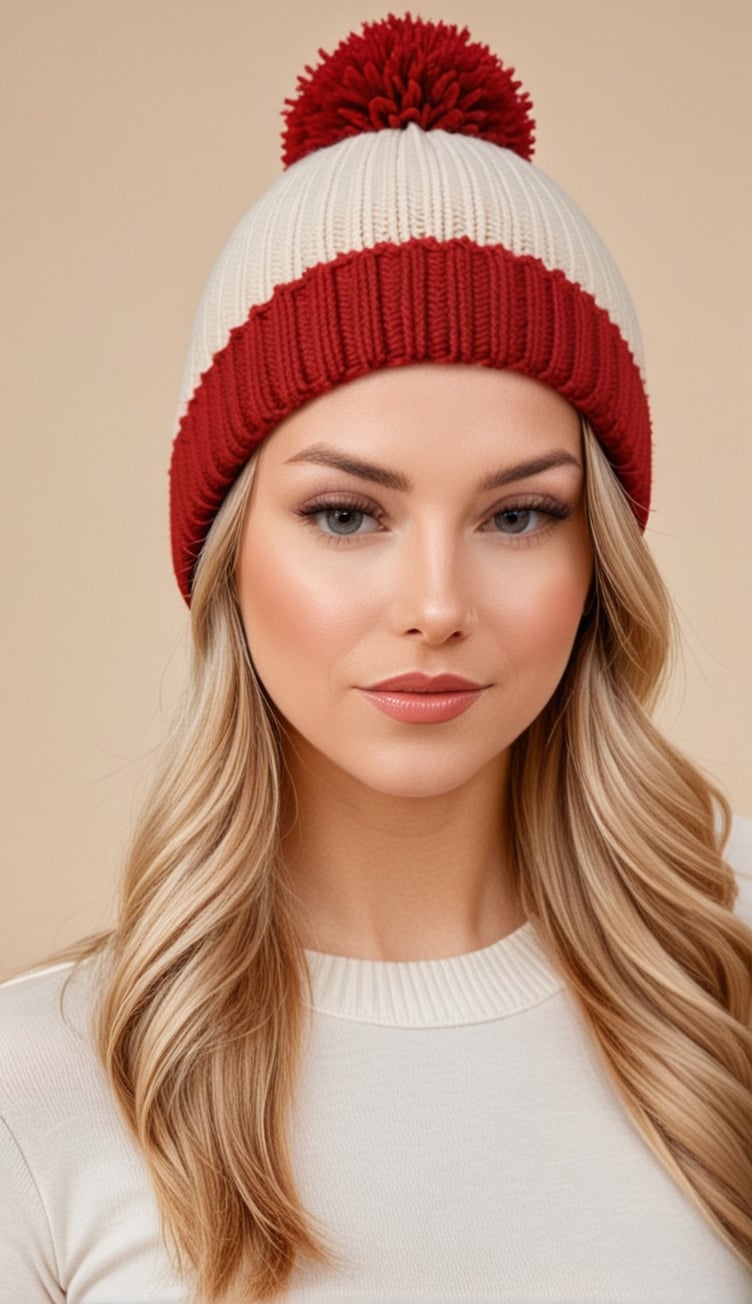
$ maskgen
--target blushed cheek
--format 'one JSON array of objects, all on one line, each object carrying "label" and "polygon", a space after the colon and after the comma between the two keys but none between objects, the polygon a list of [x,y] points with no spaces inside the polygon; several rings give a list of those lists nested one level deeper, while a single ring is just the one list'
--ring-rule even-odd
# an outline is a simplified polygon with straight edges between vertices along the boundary
[{"label": "blushed cheek", "polygon": [[297,563],[294,549],[287,549],[282,559],[279,552],[267,556],[261,549],[241,571],[241,611],[252,658],[259,674],[273,697],[275,688],[281,694],[294,693],[308,670],[314,673],[330,667],[337,655],[347,650],[358,608],[341,584],[333,583],[326,573],[317,579],[301,560]]},{"label": "blushed cheek", "polygon": [[506,611],[507,643],[512,659],[519,669],[535,676],[537,668],[546,679],[563,671],[577,633],[590,585],[591,570],[587,553],[579,566],[555,571],[537,582],[533,581],[518,590],[515,603],[508,605]]}]

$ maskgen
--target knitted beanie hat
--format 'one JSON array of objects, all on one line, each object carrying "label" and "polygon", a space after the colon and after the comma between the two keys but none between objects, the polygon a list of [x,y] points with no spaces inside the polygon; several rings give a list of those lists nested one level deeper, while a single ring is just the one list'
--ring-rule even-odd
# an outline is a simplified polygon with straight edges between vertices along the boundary
[{"label": "knitted beanie hat", "polygon": [[553,181],[530,162],[534,141],[530,98],[490,50],[453,25],[389,16],[350,36],[299,78],[296,98],[286,101],[282,175],[244,215],[213,269],[196,317],[181,397],[171,468],[172,557],[182,594],[189,603],[194,563],[226,494],[258,444],[284,417],[312,398],[378,368],[428,362],[473,364],[515,370],[552,386],[588,419],[643,527],[647,518],[650,492],[650,425],[639,328],[629,294],[608,250],[581,211]]}]

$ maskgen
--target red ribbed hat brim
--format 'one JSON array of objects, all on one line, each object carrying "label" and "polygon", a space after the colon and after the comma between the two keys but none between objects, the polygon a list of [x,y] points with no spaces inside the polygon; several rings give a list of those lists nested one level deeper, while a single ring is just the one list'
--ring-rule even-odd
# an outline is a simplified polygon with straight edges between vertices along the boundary
[{"label": "red ribbed hat brim", "polygon": [[381,368],[429,362],[481,365],[518,371],[552,386],[588,419],[621,482],[641,528],[648,516],[651,478],[650,412],[640,372],[620,331],[589,293],[534,257],[513,255],[503,246],[479,246],[465,237],[446,242],[423,239],[345,254],[305,272],[298,280],[278,286],[269,300],[251,310],[246,321],[233,329],[194,391],[175,439],[170,476],[171,525],[173,561],[180,588],[188,603],[196,560],[224,497],[258,444],[286,415],[335,386]]}]

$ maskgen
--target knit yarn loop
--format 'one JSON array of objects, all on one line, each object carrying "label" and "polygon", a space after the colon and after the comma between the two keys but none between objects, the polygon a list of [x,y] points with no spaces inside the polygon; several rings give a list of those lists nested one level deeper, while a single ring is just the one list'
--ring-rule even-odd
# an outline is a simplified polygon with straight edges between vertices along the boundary
[{"label": "knit yarn loop", "polygon": [[285,167],[315,151],[351,136],[388,129],[400,130],[414,123],[424,130],[442,130],[486,139],[529,160],[533,153],[535,124],[531,116],[532,102],[511,69],[505,67],[486,45],[471,40],[469,31],[452,24],[425,21],[407,14],[402,19],[391,15],[379,21],[363,24],[362,34],[352,33],[330,54],[319,50],[321,62],[316,69],[308,66],[298,80],[296,98],[286,100],[282,158]]}]

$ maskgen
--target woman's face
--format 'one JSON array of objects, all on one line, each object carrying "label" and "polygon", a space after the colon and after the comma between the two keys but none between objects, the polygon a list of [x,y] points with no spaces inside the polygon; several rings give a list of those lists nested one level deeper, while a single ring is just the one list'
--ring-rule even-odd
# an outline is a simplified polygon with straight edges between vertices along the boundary
[{"label": "woman's face", "polygon": [[[260,451],[244,527],[238,574],[239,601],[254,666],[285,725],[297,762],[352,778],[381,793],[425,798],[456,789],[492,766],[503,766],[509,746],[536,717],[554,692],[570,655],[590,585],[593,555],[584,511],[581,436],[578,415],[562,397],[537,381],[509,372],[469,366],[425,365],[380,371],[334,389],[284,419]],[[391,688],[368,692],[384,681],[410,674],[459,677],[477,688],[416,694]]]}]

